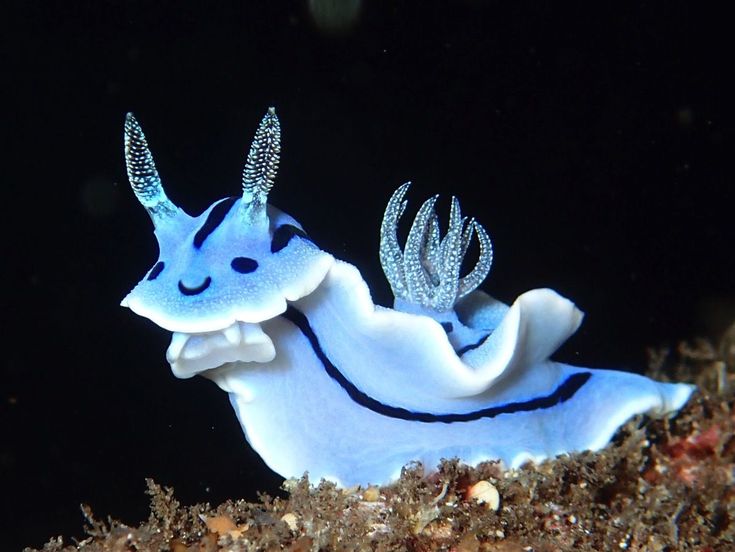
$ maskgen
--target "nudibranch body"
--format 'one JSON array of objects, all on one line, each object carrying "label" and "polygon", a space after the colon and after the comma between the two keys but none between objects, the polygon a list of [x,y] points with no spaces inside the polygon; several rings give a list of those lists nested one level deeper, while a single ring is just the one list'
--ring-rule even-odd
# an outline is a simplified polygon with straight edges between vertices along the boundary
[{"label": "nudibranch body", "polygon": [[[249,443],[272,469],[285,477],[299,477],[306,471],[314,481],[323,478],[345,485],[391,482],[408,462],[419,461],[431,470],[443,458],[456,457],[470,465],[497,458],[508,468],[570,452],[604,448],[620,425],[636,414],[666,415],[680,409],[694,389],[692,385],[660,383],[636,374],[576,367],[550,360],[550,356],[581,325],[582,313],[569,301],[548,288],[525,292],[509,306],[476,289],[488,274],[492,260],[492,245],[482,225],[463,217],[457,199],[453,199],[446,234],[442,235],[433,197],[421,205],[402,249],[395,232],[406,205],[407,183],[398,188],[388,203],[381,228],[380,259],[395,297],[394,309],[376,306],[358,269],[319,249],[294,219],[266,203],[280,160],[280,123],[271,108],[261,123],[244,165],[242,195],[217,201],[197,218],[187,215],[167,198],[141,128],[130,114],[125,123],[125,148],[129,179],[135,193],[152,218],[161,254],[156,264],[121,303],[174,333],[166,355],[176,377],[204,375],[227,392]],[[461,262],[474,236],[481,250],[476,266],[465,276],[460,275]]]}]

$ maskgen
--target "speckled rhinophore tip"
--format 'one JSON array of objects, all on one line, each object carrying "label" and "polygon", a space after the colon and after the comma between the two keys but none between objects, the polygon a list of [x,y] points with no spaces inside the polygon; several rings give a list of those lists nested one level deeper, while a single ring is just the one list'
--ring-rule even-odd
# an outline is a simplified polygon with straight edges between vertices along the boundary
[{"label": "speckled rhinophore tip", "polygon": [[[406,206],[404,198],[410,183],[405,183],[395,191],[388,203],[381,228],[380,260],[395,297],[441,312],[450,310],[458,300],[472,291],[485,279],[491,267],[493,255],[491,241],[483,227],[473,219],[468,220],[462,217],[458,199],[452,198],[449,225],[446,235],[441,239],[438,218],[434,208],[438,196],[431,197],[420,208],[411,227],[403,252],[398,242],[397,226]],[[474,232],[477,236],[480,247],[479,259],[472,271],[463,278],[459,275],[462,262]]]},{"label": "speckled rhinophore tip", "polygon": [[251,145],[243,172],[242,184],[243,188],[243,199],[250,212],[264,212],[267,196],[274,183],[279,164],[281,147],[280,140],[280,124],[273,107],[270,107],[261,122]]},{"label": "speckled rhinophore tip", "polygon": [[132,113],[127,113],[124,128],[124,144],[127,173],[132,188],[139,201],[146,209],[155,224],[168,217],[174,216],[178,209],[167,197],[163,189],[162,184],[142,129]]}]

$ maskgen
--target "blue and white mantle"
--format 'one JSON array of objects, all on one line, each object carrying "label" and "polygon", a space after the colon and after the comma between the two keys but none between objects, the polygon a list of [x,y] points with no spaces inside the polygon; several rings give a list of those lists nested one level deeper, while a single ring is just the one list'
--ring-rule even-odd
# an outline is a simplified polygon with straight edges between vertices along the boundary
[{"label": "blue and white mantle", "polygon": [[[380,259],[396,299],[393,309],[376,306],[358,270],[315,246],[299,223],[266,202],[280,162],[280,125],[273,109],[268,110],[260,125],[244,166],[241,195],[217,201],[196,218],[185,213],[167,198],[140,126],[130,113],[125,122],[125,148],[129,179],[135,194],[151,216],[160,250],[159,260],[121,303],[173,333],[166,356],[177,378],[204,375],[227,392],[249,442],[271,468],[285,477],[298,477],[307,471],[312,479],[326,478],[342,485],[387,483],[397,478],[403,465],[418,460],[431,469],[443,458],[457,457],[470,465],[496,458],[510,468],[573,451],[602,449],[620,426],[634,414],[667,415],[681,408],[695,388],[691,385],[660,383],[632,373],[575,367],[550,360],[550,356],[579,327],[583,316],[573,303],[549,289],[528,290],[509,306],[476,289],[488,274],[492,261],[492,243],[481,225],[462,216],[458,201],[453,199],[446,235],[442,236],[433,197],[420,207],[403,248],[395,231],[406,206],[407,183],[397,189],[388,203],[381,229]],[[460,276],[461,261],[474,236],[481,246],[478,264],[466,275]]]}]

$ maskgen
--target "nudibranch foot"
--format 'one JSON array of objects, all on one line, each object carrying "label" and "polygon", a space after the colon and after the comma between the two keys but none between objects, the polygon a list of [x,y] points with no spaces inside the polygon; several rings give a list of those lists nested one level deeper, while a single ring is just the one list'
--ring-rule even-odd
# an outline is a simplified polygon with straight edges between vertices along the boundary
[{"label": "nudibranch foot", "polygon": [[[295,302],[283,316],[264,323],[264,330],[273,340],[278,354],[268,364],[231,363],[207,375],[228,392],[248,440],[274,471],[291,478],[308,471],[314,481],[323,477],[346,485],[390,482],[411,459],[433,468],[443,458],[457,457],[470,464],[497,458],[507,467],[516,467],[528,460],[538,461],[567,452],[603,448],[619,426],[636,413],[664,415],[681,407],[693,390],[692,385],[659,383],[635,374],[575,367],[547,360],[548,353],[579,325],[581,313],[568,301],[549,290],[532,290],[515,302],[490,336],[499,341],[482,358],[486,361],[470,367],[457,356],[439,324],[432,319],[374,306],[356,268],[337,260],[317,291]],[[495,302],[484,300],[482,304],[497,310]]]},{"label": "nudibranch foot", "polygon": [[[176,377],[206,376],[227,392],[249,442],[271,468],[287,478],[309,473],[313,481],[324,477],[344,485],[387,483],[398,477],[403,466],[418,460],[431,470],[443,458],[457,458],[469,464],[497,458],[508,468],[570,452],[604,448],[620,425],[636,414],[666,415],[682,407],[694,389],[692,385],[660,383],[636,374],[571,366],[549,359],[559,346],[576,331],[584,317],[572,302],[550,289],[529,290],[508,306],[476,288],[489,272],[494,252],[486,230],[474,220],[462,216],[458,200],[453,198],[446,233],[442,235],[433,197],[420,206],[403,248],[398,244],[397,227],[406,206],[407,183],[391,196],[381,226],[380,260],[395,297],[394,309],[375,305],[358,268],[336,259],[315,245],[297,221],[266,202],[280,159],[280,125],[273,109],[269,109],[256,132],[243,172],[241,196],[222,199],[194,218],[173,204],[166,195],[141,128],[130,114],[125,123],[125,152],[131,186],[152,219],[160,250],[159,259],[121,303],[173,333],[167,356]],[[479,243],[479,258],[468,274],[460,274],[463,259],[474,236]]]},{"label": "nudibranch foot", "polygon": [[[231,390],[230,398],[248,440],[272,469],[286,477],[297,477],[307,471],[314,481],[324,478],[345,486],[390,483],[406,463],[418,460],[431,470],[444,458],[457,458],[470,465],[496,458],[507,468],[517,467],[529,460],[537,462],[564,453],[603,448],[625,420],[638,413],[661,415],[680,408],[689,396],[690,388],[674,384],[659,384],[643,377],[620,372],[591,370],[553,363],[546,363],[532,367],[518,383],[531,383],[535,376],[551,384],[545,394],[521,396],[514,400],[486,397],[483,408],[459,402],[454,414],[410,411],[354,397],[326,372],[318,354],[297,360],[304,371],[287,370],[297,359],[290,352],[276,357],[271,366],[261,365],[254,369],[236,364],[218,371],[216,381]],[[270,330],[293,340],[303,339],[302,347],[309,347],[309,341],[300,328],[278,320]],[[272,395],[266,406],[259,395],[276,389],[293,389],[292,396]],[[622,400],[610,397],[610,388],[619,390]],[[317,394],[304,391],[307,386],[321,391]]]}]

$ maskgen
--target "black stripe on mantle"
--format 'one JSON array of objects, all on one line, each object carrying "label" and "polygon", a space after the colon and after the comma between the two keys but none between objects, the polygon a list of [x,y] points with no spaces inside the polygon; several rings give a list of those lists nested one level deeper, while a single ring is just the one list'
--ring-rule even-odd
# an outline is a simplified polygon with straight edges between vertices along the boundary
[{"label": "black stripe on mantle", "polygon": [[206,220],[196,233],[193,241],[193,245],[196,249],[200,249],[210,234],[214,232],[223,221],[235,203],[240,198],[236,197],[229,197],[218,202],[211,210]]},{"label": "black stripe on mantle", "polygon": [[589,372],[578,372],[567,377],[551,394],[524,401],[508,403],[465,413],[436,414],[425,412],[416,412],[400,407],[386,405],[371,397],[359,389],[340,372],[323,351],[318,339],[305,315],[290,304],[283,316],[297,326],[310,343],[313,351],[324,367],[325,371],[343,388],[354,402],[379,414],[398,419],[428,423],[446,423],[474,421],[485,418],[493,418],[502,414],[510,414],[551,408],[572,398],[576,393],[593,375]]}]

